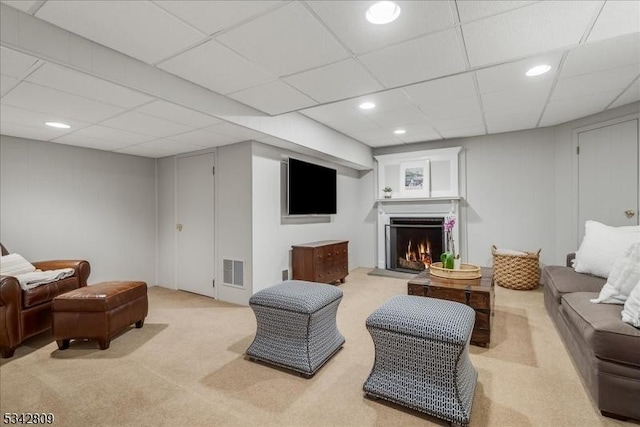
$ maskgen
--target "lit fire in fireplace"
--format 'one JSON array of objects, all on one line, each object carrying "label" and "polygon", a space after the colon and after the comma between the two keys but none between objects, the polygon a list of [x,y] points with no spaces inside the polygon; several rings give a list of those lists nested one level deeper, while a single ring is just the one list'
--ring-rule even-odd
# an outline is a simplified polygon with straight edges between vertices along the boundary
[{"label": "lit fire in fireplace", "polygon": [[409,241],[404,260],[400,259],[400,264],[406,267],[416,269],[416,266],[421,269],[426,269],[431,265],[432,261],[431,246],[429,240],[417,243],[415,250],[411,240]]}]

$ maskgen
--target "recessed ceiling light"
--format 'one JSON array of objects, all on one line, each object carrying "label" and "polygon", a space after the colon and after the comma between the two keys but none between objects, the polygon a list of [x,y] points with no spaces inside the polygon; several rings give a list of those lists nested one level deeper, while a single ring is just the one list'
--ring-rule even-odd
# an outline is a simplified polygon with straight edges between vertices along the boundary
[{"label": "recessed ceiling light", "polygon": [[65,129],[69,129],[71,126],[64,123],[56,122],[45,122],[45,125],[56,128]]},{"label": "recessed ceiling light", "polygon": [[373,5],[367,10],[366,15],[366,19],[371,23],[380,25],[389,23],[395,20],[399,15],[401,10],[398,5],[391,1],[379,1]]},{"label": "recessed ceiling light", "polygon": [[406,130],[402,129],[396,129],[394,132],[394,134],[399,135],[405,134],[406,132]]},{"label": "recessed ceiling light", "polygon": [[551,66],[544,64],[545,65],[540,65],[530,68],[526,73],[527,76],[537,76],[543,74],[547,72],[551,69]]},{"label": "recessed ceiling light", "polygon": [[375,108],[375,104],[372,102],[364,102],[360,104],[359,107],[360,108],[364,110],[367,110]]}]

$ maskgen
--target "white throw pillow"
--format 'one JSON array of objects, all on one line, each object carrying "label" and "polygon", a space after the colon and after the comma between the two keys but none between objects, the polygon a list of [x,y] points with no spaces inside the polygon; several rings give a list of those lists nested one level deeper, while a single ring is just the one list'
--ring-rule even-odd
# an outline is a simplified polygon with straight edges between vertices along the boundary
[{"label": "white throw pillow", "polygon": [[635,243],[628,248],[623,257],[616,261],[613,266],[607,281],[601,290],[598,298],[590,300],[593,303],[601,303],[624,304],[632,291],[640,279],[640,243]]},{"label": "white throw pillow", "polygon": [[36,270],[36,268],[19,254],[14,253],[0,257],[0,274],[10,276],[32,272]]},{"label": "white throw pillow", "polygon": [[612,267],[615,262],[622,257],[629,246],[640,241],[640,226],[611,227],[598,222],[588,220],[585,224],[585,235],[577,252],[574,266],[576,272],[590,274],[608,279]]},{"label": "white throw pillow", "polygon": [[632,291],[624,305],[624,307],[621,313],[623,321],[630,324],[636,328],[640,328],[640,280],[632,290]]}]

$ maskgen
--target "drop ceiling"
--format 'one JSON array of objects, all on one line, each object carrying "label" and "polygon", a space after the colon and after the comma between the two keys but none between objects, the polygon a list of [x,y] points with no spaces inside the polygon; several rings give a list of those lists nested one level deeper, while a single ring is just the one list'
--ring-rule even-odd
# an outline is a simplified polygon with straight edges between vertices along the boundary
[{"label": "drop ceiling", "polygon": [[[294,137],[285,142],[259,119],[238,124],[224,111],[225,105],[240,105],[264,117],[304,117],[369,148],[464,137],[551,126],[640,100],[640,1],[399,1],[402,12],[397,20],[387,25],[371,25],[364,17],[371,1],[2,1],[3,24],[29,17],[70,32],[68,47],[50,42],[57,55],[35,54],[19,47],[32,42],[47,45],[46,31],[29,31],[28,20],[20,27],[23,44],[14,42],[3,31],[0,50],[0,130],[2,134],[156,158],[249,140],[297,145]],[[200,93],[176,103],[151,85],[127,85],[110,78],[109,63],[91,74],[75,66],[75,57],[85,54],[72,43],[85,39],[127,56],[132,68],[140,62],[154,71],[149,77],[161,89],[161,75],[192,82]],[[525,77],[525,70],[542,63],[551,65],[551,71],[539,77]],[[210,101],[228,100],[213,109],[203,108],[202,98],[215,95]],[[69,123],[70,130],[44,127],[45,120]],[[364,101],[375,102],[376,108],[364,111],[357,106]],[[407,131],[401,135],[393,134],[399,127]]]}]

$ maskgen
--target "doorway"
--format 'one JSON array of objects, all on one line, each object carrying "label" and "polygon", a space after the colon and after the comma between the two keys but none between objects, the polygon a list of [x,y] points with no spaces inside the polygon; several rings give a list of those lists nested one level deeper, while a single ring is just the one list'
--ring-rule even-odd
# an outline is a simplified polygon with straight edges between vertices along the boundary
[{"label": "doorway", "polygon": [[214,228],[214,175],[215,153],[205,153],[189,156],[179,157],[177,161],[177,185],[176,214],[177,221],[176,230],[176,261],[176,281],[178,289],[211,297],[216,297],[214,282],[215,275]]},{"label": "doorway", "polygon": [[578,132],[578,244],[584,235],[584,225],[586,220],[593,220],[612,226],[624,226],[639,225],[638,214],[640,194],[639,169],[639,155],[638,118],[604,125]]}]

